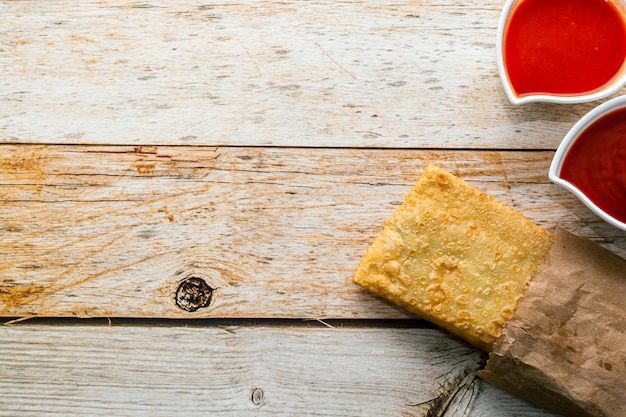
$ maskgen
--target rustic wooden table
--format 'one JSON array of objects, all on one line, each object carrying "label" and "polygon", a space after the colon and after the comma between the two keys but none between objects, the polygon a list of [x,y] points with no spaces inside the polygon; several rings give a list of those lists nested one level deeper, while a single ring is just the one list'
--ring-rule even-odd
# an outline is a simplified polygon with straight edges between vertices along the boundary
[{"label": "rustic wooden table", "polygon": [[483,354],[350,283],[360,257],[416,181],[427,161],[437,163],[551,231],[558,225],[626,257],[626,234],[598,220],[576,198],[546,180],[553,152],[573,123],[596,104],[511,106],[505,97],[495,64],[495,35],[502,1],[336,2],[88,1],[6,2],[0,5],[0,311],[7,325],[0,327],[0,415],[98,415],[471,416],[555,416],[474,377]]}]

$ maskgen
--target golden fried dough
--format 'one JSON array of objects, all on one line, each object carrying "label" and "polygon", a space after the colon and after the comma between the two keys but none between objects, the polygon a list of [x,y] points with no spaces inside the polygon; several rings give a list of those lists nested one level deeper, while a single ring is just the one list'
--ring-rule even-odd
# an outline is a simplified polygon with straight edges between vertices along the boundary
[{"label": "golden fried dough", "polygon": [[504,204],[440,168],[429,164],[410,193],[362,258],[353,280],[357,284],[422,317],[446,329],[485,351],[489,351],[516,307],[535,270],[546,254],[552,242],[552,235]]}]

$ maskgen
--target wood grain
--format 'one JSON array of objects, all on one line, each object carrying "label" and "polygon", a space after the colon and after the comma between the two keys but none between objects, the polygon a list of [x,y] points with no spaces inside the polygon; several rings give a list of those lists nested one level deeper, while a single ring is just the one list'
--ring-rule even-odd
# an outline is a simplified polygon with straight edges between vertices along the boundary
[{"label": "wood grain", "polygon": [[[589,236],[623,256],[626,252],[626,236],[593,217],[579,201],[544,178],[553,152],[519,152],[245,148],[38,146],[0,145],[0,252],[0,316],[224,317],[303,318],[407,318],[409,314],[362,291],[350,281],[360,257],[413,185],[428,161],[434,162],[509,205],[550,231],[558,225],[580,235]],[[190,312],[180,309],[175,301],[178,284],[190,277],[202,278],[214,291],[209,306]]]},{"label": "wood grain", "polygon": [[594,104],[511,106],[502,90],[495,59],[496,27],[503,2],[497,1],[468,2],[439,0],[386,2],[312,2],[298,1],[222,2],[189,0],[137,2],[129,0],[75,2],[66,0],[54,2],[25,1],[0,4],[0,70],[2,74],[0,109],[0,142],[65,144],[290,146],[555,149],[567,131]]},{"label": "wood grain", "polygon": [[480,358],[478,352],[434,329],[337,327],[333,329],[311,325],[285,326],[263,325],[225,325],[197,324],[186,327],[119,325],[112,326],[27,324],[0,327],[0,416],[51,415],[197,416],[216,415],[259,416],[441,416],[448,417],[509,415],[543,417],[556,417],[472,377]]},{"label": "wood grain", "polygon": [[[0,416],[67,415],[407,416],[444,417],[557,417],[476,378],[479,353],[370,294],[350,282],[362,254],[409,191],[427,162],[435,162],[509,205],[550,231],[559,226],[595,241],[626,258],[626,235],[598,220],[574,197],[546,180],[554,149],[575,121],[598,103],[565,106],[542,104],[514,107],[507,101],[496,70],[495,33],[502,2],[446,0],[380,2],[258,1],[224,2],[191,0],[44,2],[28,0],[0,2],[0,316],[21,320],[37,316],[114,317],[111,327],[90,320],[35,319],[0,328]],[[362,320],[342,320],[329,329],[315,319],[379,319],[373,327]],[[214,291],[191,285],[201,279]],[[145,317],[145,322],[115,317]]]}]

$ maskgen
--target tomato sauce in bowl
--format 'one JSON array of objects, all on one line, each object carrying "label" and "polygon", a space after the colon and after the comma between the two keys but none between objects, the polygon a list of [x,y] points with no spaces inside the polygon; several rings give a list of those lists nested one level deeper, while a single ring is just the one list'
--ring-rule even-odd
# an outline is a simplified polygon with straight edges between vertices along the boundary
[{"label": "tomato sauce in bowl", "polygon": [[580,120],[570,131],[557,150],[549,174],[551,180],[571,191],[599,216],[621,229],[626,230],[626,96],[622,96],[605,103],[593,110]]},{"label": "tomato sauce in bowl", "polygon": [[[626,29],[624,5],[616,0],[509,0],[500,23],[498,44],[499,62],[501,72],[514,99],[541,97],[549,101],[559,101],[559,97],[565,98],[564,102],[579,102],[597,98],[600,93],[610,94],[626,81]],[[608,89],[615,84],[616,88]]]}]

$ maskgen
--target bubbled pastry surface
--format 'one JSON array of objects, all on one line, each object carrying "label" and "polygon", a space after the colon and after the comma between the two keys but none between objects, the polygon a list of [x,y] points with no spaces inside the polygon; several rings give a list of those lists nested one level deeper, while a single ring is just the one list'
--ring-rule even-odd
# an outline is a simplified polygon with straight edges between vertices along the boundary
[{"label": "bubbled pastry surface", "polygon": [[374,293],[450,331],[481,349],[489,351],[516,307],[536,269],[543,259],[552,242],[552,235],[511,208],[435,165],[429,164],[405,200],[364,255],[357,269],[353,281]]}]

